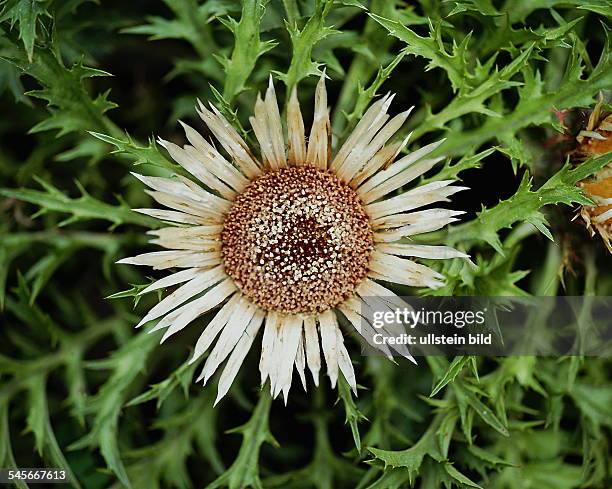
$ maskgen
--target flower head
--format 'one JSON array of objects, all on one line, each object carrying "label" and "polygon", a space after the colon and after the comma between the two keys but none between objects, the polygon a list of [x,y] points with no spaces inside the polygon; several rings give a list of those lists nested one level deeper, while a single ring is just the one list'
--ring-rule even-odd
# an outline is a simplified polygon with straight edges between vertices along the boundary
[{"label": "flower head", "polygon": [[[274,397],[282,391],[286,401],[295,367],[305,388],[307,366],[317,386],[322,354],[333,387],[341,374],[356,391],[355,373],[338,324],[340,314],[367,340],[372,342],[373,328],[363,317],[362,307],[372,297],[383,297],[392,306],[395,295],[377,282],[381,280],[416,287],[440,287],[443,277],[432,269],[416,262],[413,258],[442,259],[467,256],[449,247],[408,244],[400,239],[439,229],[455,220],[461,212],[435,208],[414,210],[444,201],[464,187],[452,186],[450,180],[431,182],[398,194],[399,190],[429,170],[443,158],[426,158],[441,143],[433,143],[394,161],[408,141],[389,142],[406,121],[410,110],[391,118],[387,113],[393,97],[386,96],[371,105],[339,151],[332,157],[330,124],[324,76],[316,88],[314,117],[308,140],[295,89],[286,108],[287,145],[271,78],[264,100],[258,97],[250,122],[260,147],[260,160],[214,106],[209,109],[200,102],[198,113],[222,147],[225,155],[195,130],[183,124],[189,144],[183,147],[160,140],[173,158],[199,182],[182,177],[164,178],[135,175],[149,187],[151,197],[171,210],[136,209],[170,224],[153,232],[154,243],[168,249],[124,259],[119,263],[151,266],[156,269],[181,269],[151,284],[142,293],[178,285],[177,289],[154,306],[138,325],[157,320],[154,330],[166,329],[162,342],[208,311],[219,309],[196,343],[193,362],[212,347],[199,378],[207,382],[223,362],[227,360],[219,381],[217,401],[226,394],[259,331],[263,328],[260,367],[262,385],[268,380]],[[405,345],[396,346],[397,352],[412,359]],[[390,357],[388,345],[374,345]]]},{"label": "flower head", "polygon": [[[581,207],[580,214],[592,236],[597,232],[601,237],[608,250],[612,254],[612,165],[608,165],[588,179],[579,184],[590,198],[594,201],[596,205],[585,205]],[[601,98],[590,115],[585,131],[581,131],[577,137],[578,146],[575,152],[579,156],[589,156],[606,154],[612,151],[612,114],[604,114],[602,110],[603,101]]]},{"label": "flower head", "polygon": [[580,182],[580,185],[589,197],[594,200],[595,205],[585,205],[581,207],[580,214],[592,236],[597,232],[601,237],[609,252],[612,253],[612,167],[607,167],[587,181]]}]

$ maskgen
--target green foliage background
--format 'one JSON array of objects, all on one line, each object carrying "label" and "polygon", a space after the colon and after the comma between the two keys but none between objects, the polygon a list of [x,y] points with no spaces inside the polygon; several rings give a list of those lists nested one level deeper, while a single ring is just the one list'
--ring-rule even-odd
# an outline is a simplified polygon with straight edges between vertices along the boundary
[{"label": "green foliage background", "polygon": [[414,131],[411,150],[445,135],[447,139],[438,152],[451,156],[436,178],[461,177],[473,190],[455,200],[456,208],[469,210],[465,222],[421,239],[455,245],[472,253],[474,265],[456,260],[441,266],[449,281],[442,294],[519,295],[612,295],[611,259],[599,242],[591,240],[579,224],[570,221],[577,204],[588,203],[575,184],[611,162],[610,154],[573,164],[566,163],[566,146],[554,144],[562,130],[556,111],[591,107],[600,93],[612,87],[612,71],[608,33],[612,8],[607,0],[474,0],[409,2],[336,0],[298,1],[166,0],[162,1],[0,0],[0,321],[0,467],[65,467],[71,472],[73,488],[235,487],[372,487],[550,488],[611,487],[612,384],[609,360],[589,358],[429,358],[418,366],[359,356],[357,342],[350,340],[361,388],[356,399],[342,382],[337,390],[294,387],[287,408],[258,389],[257,350],[251,353],[228,398],[213,410],[214,385],[204,389],[192,382],[197,363],[188,367],[189,349],[203,324],[195,324],[171,343],[158,346],[159,337],[132,328],[155,298],[144,299],[133,309],[132,297],[150,278],[134,268],[113,266],[114,261],[147,248],[144,231],[158,223],[129,210],[149,203],[141,185],[127,173],[138,163],[139,171],[161,175],[178,169],[154,143],[153,135],[180,142],[179,117],[199,126],[193,108],[196,98],[212,100],[252,140],[246,122],[256,95],[273,72],[281,98],[298,84],[306,120],[310,117],[316,75],[326,65],[335,141],[342,141],[375,96],[396,91],[396,111],[417,105],[406,131]]}]

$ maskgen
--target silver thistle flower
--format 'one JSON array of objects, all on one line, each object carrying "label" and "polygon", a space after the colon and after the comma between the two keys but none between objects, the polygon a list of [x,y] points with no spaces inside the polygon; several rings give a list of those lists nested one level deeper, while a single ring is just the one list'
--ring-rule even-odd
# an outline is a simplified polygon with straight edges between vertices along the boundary
[{"label": "silver thistle flower", "polygon": [[[268,380],[274,398],[282,391],[286,402],[295,367],[305,388],[307,366],[318,386],[322,350],[332,388],[341,373],[355,392],[356,378],[336,315],[341,313],[364,338],[373,338],[373,329],[362,318],[362,305],[368,297],[383,296],[393,304],[395,295],[376,281],[380,280],[418,287],[440,287],[443,276],[413,258],[442,259],[468,256],[450,247],[406,244],[399,239],[438,229],[454,221],[461,212],[435,208],[413,211],[421,207],[446,200],[464,187],[452,186],[453,180],[435,181],[394,196],[388,197],[432,168],[442,158],[426,158],[441,142],[433,143],[394,161],[409,139],[388,143],[405,122],[411,110],[391,118],[387,113],[393,97],[388,95],[372,104],[336,155],[332,157],[330,125],[324,75],[316,87],[314,118],[308,141],[295,89],[286,110],[287,148],[272,78],[263,100],[259,96],[250,122],[260,147],[261,160],[256,158],[238,133],[212,104],[210,110],[200,102],[198,113],[230,158],[224,156],[196,130],[183,124],[189,144],[183,147],[160,140],[175,161],[208,188],[184,177],[164,178],[135,175],[147,186],[153,199],[172,210],[135,209],[171,225],[153,232],[154,243],[168,249],[124,259],[118,263],[150,266],[156,269],[183,269],[151,284],[142,293],[182,284],[150,310],[137,326],[158,319],[154,330],[166,329],[162,342],[208,311],[220,308],[196,342],[193,362],[213,346],[198,380],[208,381],[222,363],[227,360],[218,384],[217,402],[227,393],[259,330],[263,328],[260,368],[262,385]],[[412,359],[405,346],[397,345],[397,352]],[[388,357],[392,355],[387,345],[377,345]]]}]

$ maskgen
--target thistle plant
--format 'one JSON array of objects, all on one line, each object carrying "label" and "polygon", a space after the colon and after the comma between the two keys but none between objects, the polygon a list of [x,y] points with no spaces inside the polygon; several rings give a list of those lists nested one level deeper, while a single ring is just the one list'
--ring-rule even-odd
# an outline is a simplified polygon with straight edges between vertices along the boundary
[{"label": "thistle plant", "polygon": [[612,78],[609,27],[612,11],[608,2],[451,1],[447,2],[251,1],[73,2],[0,0],[0,216],[0,468],[61,467],[75,488],[308,487],[609,488],[612,390],[609,359],[594,357],[413,357],[408,348],[384,349],[381,356],[361,355],[360,337],[369,338],[361,317],[370,297],[423,296],[612,296],[610,241],[610,93]]}]

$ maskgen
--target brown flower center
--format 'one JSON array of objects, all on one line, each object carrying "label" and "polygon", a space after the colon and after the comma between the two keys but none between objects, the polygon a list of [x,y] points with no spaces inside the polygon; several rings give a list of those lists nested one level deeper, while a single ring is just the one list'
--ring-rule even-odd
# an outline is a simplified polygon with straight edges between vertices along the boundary
[{"label": "brown flower center", "polygon": [[330,172],[308,167],[291,167],[267,173],[252,182],[236,199],[225,219],[222,235],[222,254],[226,271],[245,295],[262,308],[287,313],[302,313],[321,312],[339,304],[351,296],[357,286],[367,275],[370,254],[373,248],[373,235],[368,218],[356,193]]}]

